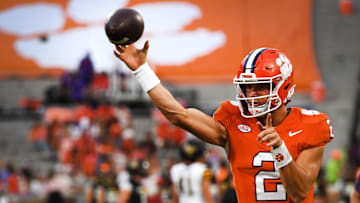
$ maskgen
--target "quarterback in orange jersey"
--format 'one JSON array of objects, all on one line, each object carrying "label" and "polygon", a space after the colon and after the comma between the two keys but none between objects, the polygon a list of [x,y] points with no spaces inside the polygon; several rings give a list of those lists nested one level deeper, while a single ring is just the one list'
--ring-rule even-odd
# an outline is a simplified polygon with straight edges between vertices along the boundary
[{"label": "quarterback in orange jersey", "polygon": [[125,63],[132,70],[134,75],[157,107],[170,122],[187,130],[206,142],[224,147],[228,154],[228,158],[234,178],[238,202],[313,202],[313,187],[321,165],[325,144],[333,138],[333,130],[326,115],[317,111],[298,108],[287,108],[286,105],[294,92],[295,85],[293,81],[293,68],[289,59],[279,50],[271,48],[260,48],[252,51],[244,58],[237,74],[234,79],[234,84],[236,88],[236,101],[224,101],[213,117],[193,108],[185,108],[177,102],[165,87],[161,85],[160,81],[147,63],[146,57],[149,46],[148,40],[141,50],[132,45],[126,46],[116,46],[115,55]]}]

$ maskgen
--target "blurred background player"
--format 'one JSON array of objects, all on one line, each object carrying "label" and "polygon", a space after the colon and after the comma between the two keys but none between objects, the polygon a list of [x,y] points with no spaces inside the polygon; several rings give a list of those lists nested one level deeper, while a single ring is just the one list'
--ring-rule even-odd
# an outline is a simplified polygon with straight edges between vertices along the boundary
[{"label": "blurred background player", "polygon": [[102,161],[98,164],[98,168],[96,170],[96,175],[93,181],[93,184],[88,186],[86,189],[85,196],[86,201],[90,203],[91,202],[114,202],[116,199],[117,195],[118,187],[116,183],[116,172],[114,171],[112,166],[113,164],[110,157],[108,156],[104,156]]},{"label": "blurred background player", "polygon": [[326,143],[333,139],[333,130],[327,115],[313,110],[308,110],[296,107],[288,108],[286,106],[294,92],[295,85],[293,81],[293,66],[285,54],[274,48],[260,48],[252,51],[243,59],[238,72],[233,81],[236,88],[236,101],[224,101],[215,113],[213,118],[194,108],[184,108],[161,83],[148,64],[146,58],[149,44],[147,40],[141,50],[132,45],[126,46],[117,46],[114,54],[130,68],[144,90],[148,94],[155,105],[165,116],[170,122],[187,130],[204,141],[223,147],[227,153],[234,177],[237,196],[239,202],[271,201],[276,202],[280,201],[291,202],[313,202],[313,195],[314,185],[320,169]]},{"label": "blurred background player", "polygon": [[180,147],[180,155],[182,162],[176,164],[172,167],[170,172],[172,184],[171,197],[171,203],[190,203],[188,202],[197,203],[214,203],[210,190],[212,174],[211,171],[204,162],[204,157],[205,147],[203,143],[199,141],[192,139],[185,143]]},{"label": "blurred background player", "polygon": [[148,172],[149,163],[147,161],[134,159],[129,161],[125,170],[119,173],[117,179],[119,189],[118,200],[117,198],[117,203],[140,203],[144,201],[145,197],[145,192],[142,183],[143,178],[147,176]]}]

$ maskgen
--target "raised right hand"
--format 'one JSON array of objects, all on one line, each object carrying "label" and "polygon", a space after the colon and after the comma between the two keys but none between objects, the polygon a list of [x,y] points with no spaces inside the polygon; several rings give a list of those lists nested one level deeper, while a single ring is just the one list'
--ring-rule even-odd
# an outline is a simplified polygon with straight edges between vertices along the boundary
[{"label": "raised right hand", "polygon": [[258,127],[261,131],[258,135],[257,140],[261,143],[267,142],[266,146],[270,146],[274,148],[275,148],[279,147],[282,143],[283,142],[280,136],[273,126],[272,125],[272,118],[270,113],[268,113],[266,117],[265,126],[263,126],[261,122],[258,121],[257,123]]},{"label": "raised right hand", "polygon": [[137,49],[133,44],[125,46],[117,45],[115,45],[116,49],[114,52],[115,56],[121,60],[133,71],[134,71],[146,62],[147,52],[148,52],[149,44],[148,40],[147,40],[144,45],[142,49]]}]

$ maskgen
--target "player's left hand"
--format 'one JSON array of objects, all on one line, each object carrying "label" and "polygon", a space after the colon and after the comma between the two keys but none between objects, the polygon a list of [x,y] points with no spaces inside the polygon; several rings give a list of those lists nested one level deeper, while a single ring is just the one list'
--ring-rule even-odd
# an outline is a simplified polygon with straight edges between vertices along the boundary
[{"label": "player's left hand", "polygon": [[266,146],[270,146],[274,148],[275,148],[279,147],[282,143],[283,142],[280,136],[272,125],[272,121],[271,114],[269,113],[266,118],[265,125],[264,127],[261,122],[258,121],[257,123],[258,127],[261,131],[258,135],[257,140],[261,143],[267,142]]}]

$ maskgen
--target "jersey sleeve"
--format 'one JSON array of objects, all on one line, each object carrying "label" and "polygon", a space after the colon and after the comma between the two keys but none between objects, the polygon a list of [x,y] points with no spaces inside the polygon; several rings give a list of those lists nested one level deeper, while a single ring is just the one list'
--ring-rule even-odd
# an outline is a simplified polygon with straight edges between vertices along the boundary
[{"label": "jersey sleeve", "polygon": [[213,115],[213,118],[221,123],[225,126],[228,126],[229,122],[229,118],[232,116],[231,113],[230,104],[232,102],[228,101],[223,101],[220,106],[215,112]]},{"label": "jersey sleeve", "polygon": [[183,169],[184,168],[182,164],[175,164],[170,170],[170,178],[172,183],[176,183],[177,184],[180,177],[179,176],[179,175]]},{"label": "jersey sleeve", "polygon": [[332,127],[329,119],[327,115],[322,113],[321,114],[312,116],[307,126],[310,132],[306,138],[305,140],[304,138],[303,148],[309,148],[313,147],[322,146],[326,144],[331,141],[334,137],[333,127]]},{"label": "jersey sleeve", "polygon": [[176,172],[177,173],[176,169],[176,165],[174,165],[170,170],[170,178],[171,182],[175,183],[177,178]]},{"label": "jersey sleeve", "polygon": [[203,179],[211,179],[212,177],[212,172],[210,168],[206,168],[203,173],[202,175]]}]

